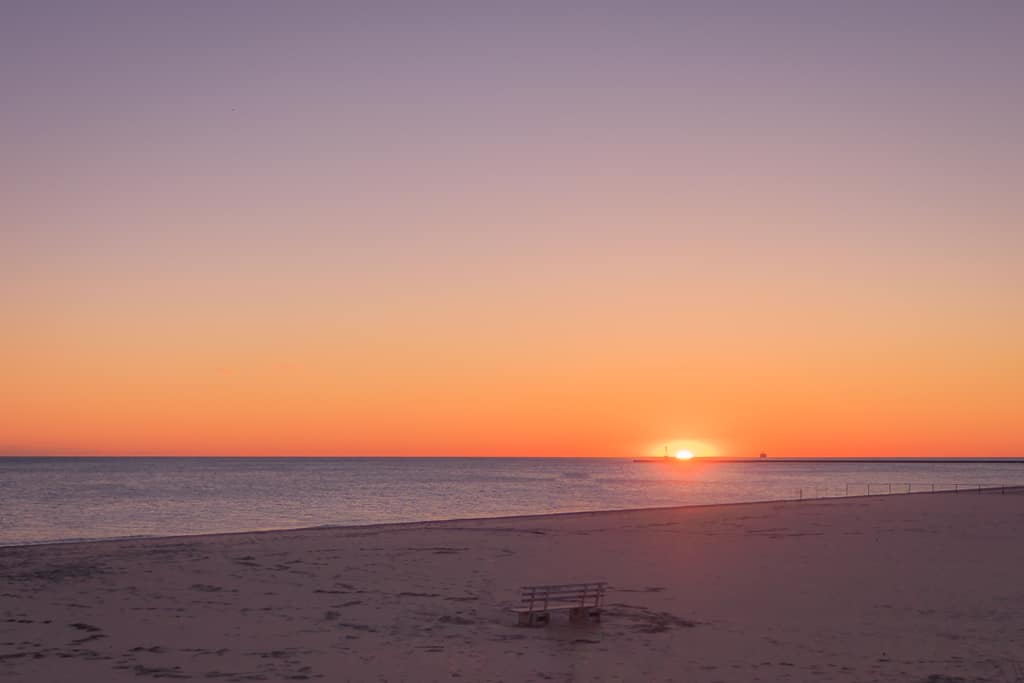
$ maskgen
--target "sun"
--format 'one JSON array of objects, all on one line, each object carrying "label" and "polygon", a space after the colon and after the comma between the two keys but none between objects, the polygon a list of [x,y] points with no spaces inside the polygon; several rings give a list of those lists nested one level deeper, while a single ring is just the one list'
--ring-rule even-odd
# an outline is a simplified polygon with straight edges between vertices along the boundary
[{"label": "sun", "polygon": [[675,453],[675,458],[681,460],[688,460],[693,458],[694,456],[692,452],[688,450],[681,450]]}]

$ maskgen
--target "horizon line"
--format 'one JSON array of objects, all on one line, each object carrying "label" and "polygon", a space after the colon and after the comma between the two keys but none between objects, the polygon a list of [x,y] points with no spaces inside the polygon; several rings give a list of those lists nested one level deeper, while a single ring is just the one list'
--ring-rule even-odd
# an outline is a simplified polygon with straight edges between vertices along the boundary
[{"label": "horizon line", "polygon": [[873,461],[891,462],[996,461],[1024,461],[1024,455],[1012,456],[932,456],[928,455],[914,456],[786,456],[761,458],[757,456],[699,456],[683,461],[670,456],[606,455],[415,455],[401,454],[387,455],[295,454],[200,454],[108,453],[0,453],[0,458],[179,458],[290,459],[487,459],[620,459],[638,462],[758,462],[850,462]]}]

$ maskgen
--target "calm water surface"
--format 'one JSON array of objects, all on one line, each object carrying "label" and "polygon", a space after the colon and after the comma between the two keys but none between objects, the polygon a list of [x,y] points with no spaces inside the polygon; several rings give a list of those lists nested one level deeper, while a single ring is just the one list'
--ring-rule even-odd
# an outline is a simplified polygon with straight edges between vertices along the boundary
[{"label": "calm water surface", "polygon": [[890,482],[894,491],[946,488],[955,485],[1024,485],[1024,464],[1002,463],[638,463],[618,459],[436,458],[0,458],[0,545],[117,537],[169,535],[511,515],[785,499],[851,493],[885,493]]}]

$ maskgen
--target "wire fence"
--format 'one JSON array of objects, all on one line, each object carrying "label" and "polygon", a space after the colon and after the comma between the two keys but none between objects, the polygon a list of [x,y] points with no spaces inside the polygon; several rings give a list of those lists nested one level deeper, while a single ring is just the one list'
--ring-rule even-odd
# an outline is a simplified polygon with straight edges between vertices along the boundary
[{"label": "wire fence", "polygon": [[1003,494],[1008,490],[1021,487],[1019,485],[1001,484],[925,483],[903,482],[886,482],[882,483],[868,482],[848,483],[841,487],[829,486],[817,486],[801,487],[795,491],[799,500],[810,499],[855,496],[890,495],[900,494],[948,492],[959,493],[979,493],[991,492]]}]

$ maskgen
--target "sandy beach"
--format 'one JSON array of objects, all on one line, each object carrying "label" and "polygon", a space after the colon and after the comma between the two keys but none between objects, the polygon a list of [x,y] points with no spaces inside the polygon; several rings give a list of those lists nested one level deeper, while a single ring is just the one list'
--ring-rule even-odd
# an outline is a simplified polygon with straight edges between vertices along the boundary
[{"label": "sandy beach", "polygon": [[[925,494],[651,510],[0,548],[0,678],[12,681],[135,681],[154,678],[236,681],[320,680],[337,681],[865,681],[1024,681],[1024,491],[1001,493]],[[608,580],[607,610],[601,624],[571,624],[561,615],[545,628],[519,628],[510,612],[521,584]]]}]

